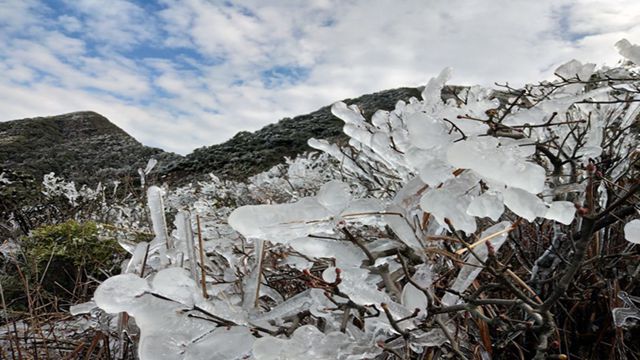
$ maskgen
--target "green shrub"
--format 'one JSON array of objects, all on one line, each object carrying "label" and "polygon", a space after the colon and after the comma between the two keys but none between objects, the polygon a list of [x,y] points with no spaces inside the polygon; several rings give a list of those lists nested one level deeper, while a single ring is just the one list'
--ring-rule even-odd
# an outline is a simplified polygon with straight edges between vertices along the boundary
[{"label": "green shrub", "polygon": [[25,269],[32,284],[40,284],[42,290],[59,298],[65,298],[72,301],[77,301],[91,294],[92,288],[96,285],[94,280],[104,279],[112,274],[119,273],[120,263],[124,258],[125,252],[114,239],[103,239],[98,236],[97,224],[93,222],[86,222],[82,223],[72,220],[60,224],[44,226],[36,229],[27,237],[23,238],[21,244],[25,262]]}]

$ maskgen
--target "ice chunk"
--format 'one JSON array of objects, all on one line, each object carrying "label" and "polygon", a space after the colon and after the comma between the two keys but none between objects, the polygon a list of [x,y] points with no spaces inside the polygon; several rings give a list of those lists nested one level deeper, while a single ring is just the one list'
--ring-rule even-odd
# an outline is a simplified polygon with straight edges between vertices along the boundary
[{"label": "ice chunk", "polygon": [[359,110],[357,106],[348,106],[343,102],[337,102],[332,105],[331,110],[332,114],[342,120],[347,124],[354,124],[363,123],[366,121]]},{"label": "ice chunk", "polygon": [[348,184],[338,181],[331,181],[322,186],[316,197],[319,204],[326,208],[330,213],[339,213],[348,205],[352,198]]},{"label": "ice chunk", "polygon": [[476,229],[476,222],[474,217],[467,214],[467,209],[476,192],[474,189],[479,180],[471,174],[464,174],[456,178],[447,181],[442,187],[429,189],[420,200],[420,205],[423,210],[432,214],[438,222],[443,226],[447,226],[445,220],[448,219],[456,229],[464,231],[467,233],[473,233]]},{"label": "ice chunk", "polygon": [[148,175],[157,164],[159,162],[154,158],[150,158],[143,172],[144,172],[145,175]]},{"label": "ice chunk", "polygon": [[156,186],[151,186],[147,191],[148,205],[152,221],[153,229],[157,239],[161,244],[165,244],[169,247],[166,221],[165,216],[163,198],[163,190]]},{"label": "ice chunk", "polygon": [[82,314],[86,314],[97,308],[96,302],[92,300],[90,301],[75,305],[72,305],[69,310],[71,315],[76,316]]},{"label": "ice chunk", "polygon": [[341,268],[346,267],[360,266],[362,262],[366,257],[363,251],[355,245],[350,242],[319,238],[305,237],[290,240],[289,245],[298,252],[311,258],[332,258],[336,259],[336,266]]},{"label": "ice chunk", "polygon": [[625,239],[630,242],[638,244],[640,244],[640,219],[634,219],[626,224],[624,227],[624,231]]},{"label": "ice chunk", "polygon": [[544,216],[547,211],[546,207],[542,200],[535,195],[519,188],[508,188],[503,193],[505,205],[517,215],[531,222],[538,217]]},{"label": "ice chunk", "polygon": [[445,122],[434,118],[423,112],[415,112],[403,117],[408,130],[411,143],[414,146],[421,149],[428,150],[436,149],[448,146],[453,141]]},{"label": "ice chunk", "polygon": [[[462,267],[451,288],[451,289],[461,293],[467,289],[483,269],[481,264],[476,257],[471,254],[467,254],[465,261],[466,265]],[[499,250],[507,238],[508,232],[504,231],[512,225],[507,220],[494,225],[482,232],[481,238],[485,238],[497,233],[504,232],[492,238],[488,241],[496,252]],[[484,244],[473,249],[474,253],[484,262],[488,257],[488,247]],[[451,293],[447,292],[442,299],[442,303],[446,306],[454,305],[458,300],[458,296]]]},{"label": "ice chunk", "polygon": [[566,201],[555,201],[550,204],[550,206],[545,213],[544,217],[548,219],[557,221],[565,225],[569,224],[573,221],[576,209],[574,203]]},{"label": "ice chunk", "polygon": [[536,194],[543,191],[546,174],[545,169],[538,165],[527,161],[526,157],[520,156],[517,144],[507,141],[502,143],[499,139],[491,137],[476,137],[452,144],[447,151],[447,158],[450,164],[455,167],[474,170],[483,177]]},{"label": "ice chunk", "polygon": [[502,195],[498,193],[485,192],[471,201],[467,210],[467,214],[478,217],[488,217],[495,221],[497,221],[504,211],[504,205]]},{"label": "ice chunk", "polygon": [[134,274],[121,274],[110,278],[104,281],[96,290],[94,294],[94,300],[97,306],[108,313],[114,313],[125,312],[132,307],[137,297],[151,290],[147,281]]},{"label": "ice chunk", "polygon": [[631,43],[626,39],[622,39],[615,44],[615,46],[618,50],[619,54],[631,61],[636,65],[640,65],[640,46]]},{"label": "ice chunk", "polygon": [[627,319],[632,318],[640,320],[640,310],[633,301],[640,303],[640,298],[629,296],[625,291],[620,291],[617,296],[623,301],[624,307],[620,308],[616,308],[612,310],[612,315],[616,326],[619,327],[623,326],[627,320]]},{"label": "ice chunk", "polygon": [[[426,315],[428,303],[426,295],[419,289],[412,284],[407,282],[402,291],[402,305],[409,309],[420,309],[422,315]],[[428,289],[431,287],[433,274],[431,268],[424,264],[420,264],[412,278],[414,281],[424,289]]]},{"label": "ice chunk", "polygon": [[194,306],[194,295],[199,293],[196,289],[194,280],[189,276],[189,272],[183,268],[175,267],[160,270],[153,278],[152,283],[153,292],[190,307]]},{"label": "ice chunk", "polygon": [[421,94],[421,96],[426,104],[432,106],[442,102],[441,92],[443,88],[447,81],[451,78],[453,70],[449,67],[443,69],[437,77],[430,79],[426,86]]}]

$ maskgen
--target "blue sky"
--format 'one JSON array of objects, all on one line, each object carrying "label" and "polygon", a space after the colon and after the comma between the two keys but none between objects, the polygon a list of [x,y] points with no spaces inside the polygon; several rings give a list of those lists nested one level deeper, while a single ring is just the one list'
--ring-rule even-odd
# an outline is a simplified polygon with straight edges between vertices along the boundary
[{"label": "blue sky", "polygon": [[242,130],[255,130],[280,118],[309,112],[340,99],[395,87],[421,85],[447,65],[454,69],[453,83],[490,85],[497,81],[518,85],[551,77],[555,67],[571,59],[613,65],[620,59],[612,44],[623,38],[640,44],[640,0],[556,0],[550,1],[506,0],[484,1],[462,0],[439,1],[435,0],[249,0],[243,1],[163,0],[0,0],[0,121],[92,109],[104,115],[145,144],[184,154],[198,147],[222,142]]}]

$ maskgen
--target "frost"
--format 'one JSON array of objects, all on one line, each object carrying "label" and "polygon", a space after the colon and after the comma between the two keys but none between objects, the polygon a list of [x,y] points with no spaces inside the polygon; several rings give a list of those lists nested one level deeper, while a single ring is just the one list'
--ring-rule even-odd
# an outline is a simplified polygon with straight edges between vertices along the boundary
[{"label": "frost", "polygon": [[626,240],[633,243],[638,244],[640,244],[640,220],[638,219],[634,219],[626,224],[624,227],[624,234]]}]

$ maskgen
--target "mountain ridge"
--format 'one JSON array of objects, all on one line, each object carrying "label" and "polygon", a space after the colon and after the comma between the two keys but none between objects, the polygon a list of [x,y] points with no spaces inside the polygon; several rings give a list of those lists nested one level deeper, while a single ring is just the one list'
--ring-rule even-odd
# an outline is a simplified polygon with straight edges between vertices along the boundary
[{"label": "mountain ridge", "polygon": [[[280,120],[253,132],[242,131],[224,143],[198,148],[185,157],[156,148],[145,146],[105,117],[93,111],[80,111],[53,116],[29,118],[0,122],[0,173],[4,170],[26,173],[40,180],[45,173],[53,172],[79,184],[95,184],[99,181],[128,179],[137,182],[137,169],[144,166],[151,157],[158,159],[158,166],[152,173],[172,183],[182,184],[202,178],[211,173],[223,178],[241,180],[266,170],[284,161],[284,156],[293,157],[311,149],[307,144],[307,140],[312,137],[340,141],[345,139],[342,130],[342,122],[331,114],[330,104],[313,112]],[[398,101],[420,96],[420,88],[403,87],[364,95],[355,98],[342,100],[348,104],[357,104],[367,119],[378,109],[392,110]]]}]

